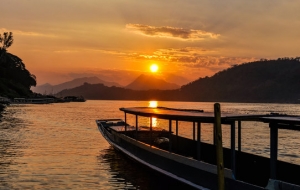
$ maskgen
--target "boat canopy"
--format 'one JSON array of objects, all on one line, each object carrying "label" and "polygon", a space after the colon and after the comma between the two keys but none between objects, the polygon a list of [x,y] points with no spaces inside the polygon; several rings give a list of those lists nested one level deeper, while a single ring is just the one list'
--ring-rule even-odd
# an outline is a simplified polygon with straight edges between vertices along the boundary
[{"label": "boat canopy", "polygon": [[[131,107],[129,108],[120,108],[120,111],[131,114],[141,116],[149,117],[153,117],[161,119],[165,119],[183,121],[191,121],[209,123],[213,123],[215,118],[213,112],[204,112],[203,110],[185,109],[180,109],[161,107],[154,107],[156,108],[148,107]],[[274,115],[272,114],[257,115],[243,114],[236,114],[222,113],[221,117],[222,123],[230,123],[233,121],[261,121],[261,118],[266,118]]]}]

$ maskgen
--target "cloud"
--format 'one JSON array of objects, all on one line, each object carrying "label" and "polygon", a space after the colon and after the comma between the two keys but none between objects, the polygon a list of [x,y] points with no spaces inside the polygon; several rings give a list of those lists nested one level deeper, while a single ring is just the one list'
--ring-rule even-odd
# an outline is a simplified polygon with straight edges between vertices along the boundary
[{"label": "cloud", "polygon": [[177,48],[163,49],[159,49],[151,54],[137,53],[128,54],[126,55],[132,59],[145,60],[151,60],[160,62],[164,62],[168,64],[176,64],[184,67],[191,68],[206,68],[214,70],[218,67],[218,70],[232,66],[232,65],[255,61],[259,58],[251,57],[237,57],[223,56],[217,55],[218,52],[211,50],[195,47],[187,47],[183,48],[175,49]]},{"label": "cloud", "polygon": [[[126,52],[109,50],[97,49],[84,49],[84,51],[93,51],[105,54],[114,55],[121,57],[124,59],[129,59],[141,62],[145,60],[149,61],[149,60],[153,61],[160,62],[171,65],[178,65],[178,66],[192,69],[193,68],[205,68],[215,70],[215,69],[219,70],[222,69],[227,68],[233,65],[238,64],[255,61],[259,59],[255,57],[246,57],[221,56],[219,51],[214,50],[201,48],[199,47],[185,47],[183,48],[176,48],[158,49],[152,53],[138,52],[128,51]],[[65,52],[68,53],[68,51]],[[219,67],[219,69],[216,68]]]},{"label": "cloud", "polygon": [[192,41],[197,40],[212,39],[216,39],[221,35],[210,32],[208,32],[201,30],[187,29],[172,27],[167,26],[159,27],[152,26],[139,24],[127,24],[126,27],[128,29],[143,35],[155,37],[170,38],[185,40],[190,40]]},{"label": "cloud", "polygon": [[[208,73],[214,73],[232,66],[238,64],[255,61],[259,59],[255,57],[237,56],[222,56],[219,51],[197,47],[185,47],[183,48],[174,48],[158,49],[150,53],[148,52],[138,52],[127,50],[129,51],[119,51],[100,49],[62,50],[54,52],[57,53],[68,53],[89,52],[93,52],[111,55],[115,56],[135,62],[144,63],[146,61],[152,61],[164,64],[168,67],[173,67],[179,69],[183,71],[185,70],[189,72],[191,71],[196,72],[196,71],[200,72],[202,71]],[[110,74],[116,74],[114,70],[109,70],[105,75],[101,74],[103,78],[111,80]],[[119,81],[124,80],[122,76]],[[131,72],[135,72],[132,69]]]},{"label": "cloud", "polygon": [[126,53],[124,52],[112,50],[108,50],[98,49],[83,49],[86,51],[92,51],[105,54],[116,55],[126,55]]},{"label": "cloud", "polygon": [[206,67],[212,69],[210,70],[215,70],[215,69],[219,70],[225,68],[227,68],[236,64],[238,64],[255,61],[259,59],[252,57],[234,57],[214,56],[191,56],[189,57],[180,57],[178,61],[183,65],[187,67],[197,68],[201,68]]},{"label": "cloud", "polygon": [[125,52],[110,50],[98,49],[82,48],[77,48],[79,49],[75,49],[71,50],[73,49],[57,50],[53,52],[56,53],[63,53],[67,54],[74,53],[93,52],[105,54],[111,55],[122,56],[126,55],[126,53]]},{"label": "cloud", "polygon": [[68,54],[73,53],[77,53],[80,51],[74,50],[57,50],[59,51],[54,51],[54,53],[61,53]]},{"label": "cloud", "polygon": [[177,48],[161,49],[159,49],[150,54],[140,53],[135,53],[127,54],[127,56],[132,58],[139,59],[145,59],[158,61],[177,62],[193,62],[192,60],[188,61],[186,61],[183,59],[189,57],[190,60],[192,57],[196,57],[205,55],[211,53],[215,52],[211,50],[208,50],[196,47],[186,47],[184,48],[175,49]]},{"label": "cloud", "polygon": [[5,28],[0,28],[0,31],[1,33],[6,32],[12,32],[14,34],[25,36],[41,37],[47,37],[54,38],[58,36],[51,34],[47,34],[35,32],[28,31],[14,30],[9,30]]}]

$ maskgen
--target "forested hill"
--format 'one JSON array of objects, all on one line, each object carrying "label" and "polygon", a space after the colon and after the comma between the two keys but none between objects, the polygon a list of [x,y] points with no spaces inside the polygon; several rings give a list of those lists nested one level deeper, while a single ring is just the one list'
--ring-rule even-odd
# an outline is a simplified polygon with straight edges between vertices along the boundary
[{"label": "forested hill", "polygon": [[65,90],[61,92],[64,96],[71,95],[83,96],[87,99],[124,100],[147,100],[192,101],[232,102],[263,102],[268,103],[272,102],[277,103],[298,103],[298,99],[300,99],[300,58],[281,58],[276,60],[264,60],[237,65],[217,73],[214,76],[202,78],[183,86],[178,90],[150,90],[138,91],[116,87],[107,87],[101,84],[88,84],[69,90]]},{"label": "forested hill", "polygon": [[300,97],[300,57],[295,58],[280,58],[276,60],[263,60],[234,66],[226,70],[216,73],[214,76],[210,77],[201,78],[193,82],[181,87],[182,97],[188,97],[192,101],[217,101],[240,102],[267,102],[296,103]]},{"label": "forested hill", "polygon": [[118,87],[112,86],[114,87],[108,87],[102,84],[92,84],[84,83],[84,85],[71,89],[67,89],[60,92],[56,95],[68,96],[72,95],[85,97],[86,99],[115,100],[156,100],[173,101],[177,101],[178,99],[178,90],[135,90]]}]

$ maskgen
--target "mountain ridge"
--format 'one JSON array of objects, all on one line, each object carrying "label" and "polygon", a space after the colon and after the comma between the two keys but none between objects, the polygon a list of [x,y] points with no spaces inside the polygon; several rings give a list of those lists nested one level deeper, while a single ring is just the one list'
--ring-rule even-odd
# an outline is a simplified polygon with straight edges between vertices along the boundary
[{"label": "mountain ridge", "polygon": [[166,82],[165,80],[157,78],[153,75],[150,75],[142,74],[138,77],[132,82],[126,86],[125,87],[125,88],[135,90],[166,90],[179,89],[180,87],[179,85],[172,83]]},{"label": "mountain ridge", "polygon": [[101,83],[106,85],[107,86],[122,86],[117,83],[113,82],[109,82],[102,80],[97,77],[93,76],[95,77],[85,77],[73,79],[73,80],[62,83],[56,85],[52,85],[48,83],[35,87],[32,88],[32,91],[43,94],[54,94],[58,93],[63,90],[68,89],[75,88],[75,87],[83,85],[84,83],[97,84],[97,83],[101,84]]},{"label": "mountain ridge", "polygon": [[107,87],[103,85],[87,84],[71,89],[62,91],[64,94],[81,95],[88,99],[119,100],[148,100],[171,101],[185,101],[220,102],[237,102],[260,103],[300,103],[300,57],[294,58],[280,58],[276,60],[262,60],[233,66],[217,73],[210,77],[200,78],[183,86],[179,89],[173,90],[133,90],[120,87]]}]

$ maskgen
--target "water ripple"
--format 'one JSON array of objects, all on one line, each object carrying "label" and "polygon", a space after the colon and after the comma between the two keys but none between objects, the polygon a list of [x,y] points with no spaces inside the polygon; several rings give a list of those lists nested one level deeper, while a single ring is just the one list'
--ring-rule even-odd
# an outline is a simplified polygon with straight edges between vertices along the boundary
[{"label": "water ripple", "polygon": [[[40,105],[12,105],[6,108],[0,123],[0,189],[128,189],[165,189],[176,188],[187,189],[183,185],[153,172],[129,159],[113,149],[109,145],[101,135],[96,127],[95,120],[102,118],[123,118],[124,114],[118,110],[121,107],[148,106],[148,102],[130,101],[88,101],[84,103],[71,103]],[[269,129],[267,125],[263,126],[255,122],[243,125],[242,132],[242,150],[269,157]],[[223,103],[221,109],[225,112],[250,113],[259,114],[257,113],[281,112],[300,115],[300,107],[295,105],[275,104],[243,104]],[[299,152],[300,142],[298,133],[282,130],[279,136],[279,159],[300,164]],[[180,108],[201,109],[212,111],[214,103],[176,102],[159,102],[159,106]],[[206,142],[212,142],[212,126],[202,124],[202,140]],[[179,133],[191,138],[191,123],[180,123]],[[230,147],[230,128],[223,127],[224,147]],[[163,126],[166,122],[158,121],[157,125]],[[144,119],[140,121],[147,124],[148,120]],[[135,118],[128,117],[129,122]]]}]

